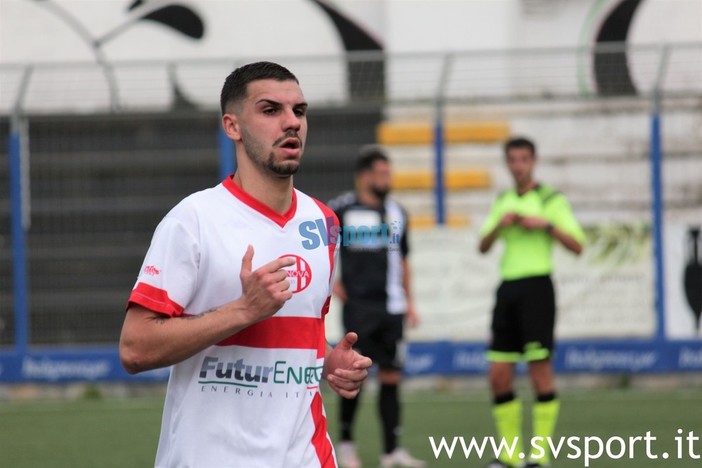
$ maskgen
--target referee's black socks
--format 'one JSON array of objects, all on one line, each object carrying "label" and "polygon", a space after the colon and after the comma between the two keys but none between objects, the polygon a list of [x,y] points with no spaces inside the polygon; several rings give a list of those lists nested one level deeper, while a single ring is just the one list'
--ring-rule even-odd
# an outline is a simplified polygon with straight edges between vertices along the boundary
[{"label": "referee's black socks", "polygon": [[509,402],[515,399],[516,397],[515,393],[513,392],[509,392],[504,394],[494,396],[493,403],[496,405]]}]

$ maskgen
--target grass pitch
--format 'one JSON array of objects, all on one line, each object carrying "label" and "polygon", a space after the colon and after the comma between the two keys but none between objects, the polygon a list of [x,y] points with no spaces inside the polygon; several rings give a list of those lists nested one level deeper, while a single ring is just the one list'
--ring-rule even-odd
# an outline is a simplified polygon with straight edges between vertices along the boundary
[{"label": "grass pitch", "polygon": [[[159,431],[163,398],[136,398],[132,399],[97,399],[73,401],[0,402],[0,466],[18,468],[69,468],[152,467]],[[575,445],[584,448],[584,437],[613,438],[608,449],[616,459],[605,454],[588,462],[591,467],[702,467],[702,460],[693,457],[702,455],[702,441],[693,439],[702,435],[702,390],[673,391],[615,390],[563,391],[561,415],[556,436],[581,438]],[[425,459],[430,467],[482,467],[491,457],[491,452],[480,458],[473,452],[467,459],[458,443],[451,458],[444,451],[437,459],[428,439],[463,437],[467,444],[472,436],[478,440],[494,434],[488,394],[477,391],[422,391],[404,392],[403,429],[401,441],[415,456]],[[362,401],[355,430],[364,467],[377,467],[381,446],[375,394],[369,392]],[[666,451],[670,458],[649,459],[643,440],[636,442],[632,460],[627,452],[620,455],[622,445],[618,440],[647,435],[656,438],[650,444],[651,454],[661,457]],[[338,438],[337,399],[330,392],[324,392],[330,433],[334,440]],[[576,453],[565,444],[562,455],[552,463],[554,467],[585,467],[584,456],[568,458]],[[591,444],[591,452],[596,452],[597,444]],[[692,430],[692,441],[686,440]],[[528,429],[529,417],[524,418]]]}]

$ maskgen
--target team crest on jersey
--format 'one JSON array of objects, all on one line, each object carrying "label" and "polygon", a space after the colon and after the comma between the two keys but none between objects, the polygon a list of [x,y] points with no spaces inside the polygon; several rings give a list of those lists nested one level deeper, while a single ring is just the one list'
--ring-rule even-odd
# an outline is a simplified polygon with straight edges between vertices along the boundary
[{"label": "team crest on jersey", "polygon": [[291,266],[286,268],[291,286],[292,293],[297,293],[302,291],[308,287],[312,280],[312,271],[308,262],[303,258],[294,254],[284,254],[279,258],[293,258],[296,262]]}]

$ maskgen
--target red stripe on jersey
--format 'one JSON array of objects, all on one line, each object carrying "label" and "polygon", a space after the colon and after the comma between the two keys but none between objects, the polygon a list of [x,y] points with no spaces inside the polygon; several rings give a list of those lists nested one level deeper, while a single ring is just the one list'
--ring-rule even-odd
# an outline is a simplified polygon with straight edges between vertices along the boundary
[{"label": "red stripe on jersey", "polygon": [[311,405],[311,412],[315,428],[311,443],[315,449],[321,468],[335,468],[337,467],[333,452],[332,445],[328,435],[326,417],[324,413],[321,395],[318,391],[313,398]]},{"label": "red stripe on jersey", "polygon": [[275,211],[271,208],[253,197],[246,192],[238,185],[234,181],[231,175],[222,182],[223,186],[239,200],[254,210],[273,221],[281,227],[283,227],[295,216],[297,205],[297,199],[295,190],[292,191],[292,198],[290,207],[285,213],[281,214]]},{"label": "red stripe on jersey", "polygon": [[[329,280],[331,281],[331,276],[334,271],[334,255],[338,238],[340,224],[337,216],[330,208],[318,200],[313,198],[313,199],[324,215],[327,225],[327,236],[329,240],[328,247],[329,254],[330,274]],[[332,235],[332,227],[336,226],[334,235]]]},{"label": "red stripe on jersey", "polygon": [[237,345],[258,348],[281,349],[317,349],[319,355],[319,340],[324,341],[325,332],[324,327],[324,322],[321,318],[299,317],[271,317],[248,327],[218,343],[217,346],[230,346]]},{"label": "red stripe on jersey", "polygon": [[183,315],[184,308],[169,298],[167,291],[142,282],[140,281],[132,291],[129,298],[128,303],[135,303],[153,311],[166,314],[172,317]]},{"label": "red stripe on jersey", "polygon": [[[317,358],[319,359],[324,358],[326,354],[327,344],[325,329],[324,325],[322,327],[322,333],[320,333],[319,338],[317,352]],[[322,313],[322,323],[324,323],[325,317],[329,310],[331,298],[330,295],[325,302],[322,308],[321,315]]]},{"label": "red stripe on jersey", "polygon": [[322,317],[325,317],[329,311],[330,308],[331,296],[328,296],[322,308],[321,313]]}]

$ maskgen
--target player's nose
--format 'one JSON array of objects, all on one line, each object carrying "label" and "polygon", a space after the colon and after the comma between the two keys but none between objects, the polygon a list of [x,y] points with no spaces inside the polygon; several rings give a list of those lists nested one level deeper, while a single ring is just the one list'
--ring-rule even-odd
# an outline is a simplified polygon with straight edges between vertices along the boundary
[{"label": "player's nose", "polygon": [[294,130],[296,131],[300,129],[302,125],[301,116],[298,115],[295,110],[291,109],[287,109],[282,113],[283,117],[282,125],[284,131],[290,130]]}]

